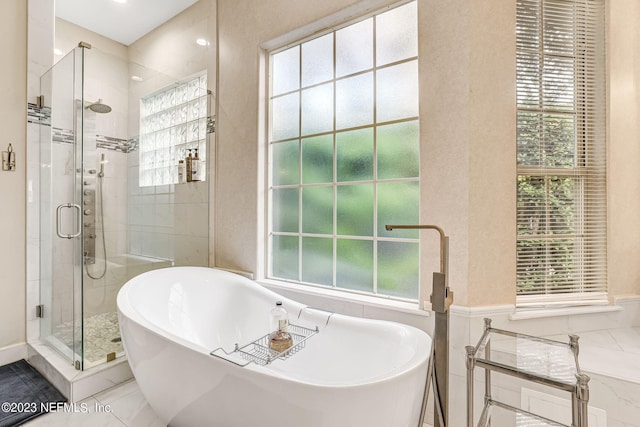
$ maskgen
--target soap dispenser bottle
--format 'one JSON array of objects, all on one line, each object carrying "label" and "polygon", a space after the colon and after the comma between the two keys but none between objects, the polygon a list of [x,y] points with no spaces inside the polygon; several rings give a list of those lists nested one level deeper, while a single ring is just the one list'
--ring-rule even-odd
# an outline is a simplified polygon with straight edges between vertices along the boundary
[{"label": "soap dispenser bottle", "polygon": [[178,163],[178,184],[182,184],[186,182],[186,168],[185,161],[181,159]]},{"label": "soap dispenser bottle", "polygon": [[191,149],[188,149],[188,156],[186,159],[186,179],[187,183],[192,181],[192,160],[193,160],[192,156]]},{"label": "soap dispenser bottle", "polygon": [[269,336],[269,345],[270,349],[280,353],[287,351],[293,344],[293,340],[291,335],[288,331],[289,325],[287,311],[282,305],[282,301],[277,301],[275,306],[271,311],[271,330],[273,331]]}]

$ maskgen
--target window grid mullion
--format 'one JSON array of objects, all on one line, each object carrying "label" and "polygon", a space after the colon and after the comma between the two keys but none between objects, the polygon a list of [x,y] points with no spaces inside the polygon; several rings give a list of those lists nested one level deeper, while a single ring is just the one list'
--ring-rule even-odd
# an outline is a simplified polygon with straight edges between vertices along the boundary
[{"label": "window grid mullion", "polygon": [[302,282],[302,274],[303,258],[302,254],[303,250],[303,240],[302,236],[303,230],[303,197],[302,174],[302,91],[302,48],[300,45],[298,48],[298,110],[298,234],[298,280]]},{"label": "window grid mullion", "polygon": [[336,60],[337,54],[336,55],[337,49],[336,33],[334,30],[332,39],[333,43],[333,60],[332,69],[333,73],[332,77],[333,81],[333,134],[332,139],[333,159],[333,225],[333,233],[332,242],[333,246],[332,281],[332,287],[337,289],[337,265],[338,261],[337,250],[337,211],[338,207],[337,202],[337,135],[336,131],[337,125],[337,119],[336,115],[337,107]]},{"label": "window grid mullion", "polygon": [[373,48],[373,109],[373,197],[373,293],[378,295],[378,243],[377,239],[378,235],[378,190],[377,157],[377,72],[378,68],[377,59],[377,42],[376,31],[377,17],[374,15],[372,28]]}]

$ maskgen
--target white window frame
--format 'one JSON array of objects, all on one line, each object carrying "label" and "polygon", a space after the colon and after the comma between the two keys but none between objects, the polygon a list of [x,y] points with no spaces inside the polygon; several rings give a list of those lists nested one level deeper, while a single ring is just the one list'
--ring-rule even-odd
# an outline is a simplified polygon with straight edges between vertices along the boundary
[{"label": "white window frame", "polygon": [[[518,24],[524,28],[523,34],[537,23],[539,31],[539,63],[528,62],[521,68],[520,58],[529,54],[536,55],[525,36],[517,35],[518,72],[526,77],[517,81],[518,93],[518,115],[532,113],[539,114],[543,123],[545,114],[574,115],[576,138],[573,167],[551,166],[542,164],[536,165],[517,164],[517,177],[534,177],[544,180],[546,192],[552,178],[572,178],[576,180],[573,214],[577,217],[573,233],[561,234],[551,217],[550,197],[545,199],[545,233],[518,235],[518,243],[530,240],[548,240],[544,269],[527,277],[535,277],[527,292],[520,288],[525,281],[520,278],[532,272],[527,269],[527,258],[536,255],[518,250],[516,295],[518,308],[549,306],[607,304],[607,274],[606,155],[605,38],[605,0],[518,0]],[[538,88],[527,87],[528,67],[544,69],[544,60],[575,60],[573,79],[574,89],[574,105],[571,111],[556,111],[545,104],[545,99],[553,97],[554,74],[540,71]],[[552,19],[573,14],[573,23],[567,26],[575,31],[575,49],[573,55],[554,55],[555,48],[546,36],[544,7],[555,13]],[[576,265],[567,281],[557,282],[553,277],[551,243],[570,239],[573,243],[572,260]],[[538,106],[520,104],[521,90],[526,97],[528,90],[539,93]],[[535,213],[518,205],[518,217],[535,218]],[[537,8],[536,15],[526,15],[529,20],[525,19],[524,10]],[[542,147],[546,142],[542,139],[537,142]],[[590,40],[589,45],[577,41]]]},{"label": "white window frame", "polygon": [[[334,117],[334,129],[330,132],[323,132],[318,135],[333,134],[334,153],[333,182],[326,185],[333,186],[334,219],[333,224],[334,230],[331,236],[333,243],[333,285],[329,286],[274,277],[272,273],[271,252],[272,239],[274,234],[272,227],[272,193],[273,185],[271,171],[272,153],[271,155],[270,120],[271,77],[269,72],[267,79],[267,97],[266,121],[267,167],[266,174],[267,188],[266,195],[267,209],[265,233],[265,278],[270,281],[289,283],[296,286],[316,288],[321,292],[330,291],[367,297],[382,298],[389,300],[414,303],[418,301],[420,296],[420,289],[419,254],[417,259],[418,279],[418,288],[415,298],[406,298],[378,293],[377,284],[377,241],[403,242],[416,244],[420,255],[420,240],[416,231],[413,237],[377,237],[377,184],[393,182],[416,182],[418,197],[420,193],[420,175],[410,178],[388,179],[378,179],[374,165],[374,176],[372,180],[357,181],[357,184],[370,184],[374,187],[373,236],[346,236],[337,234],[335,217],[336,205],[336,189],[338,185],[351,183],[343,182],[337,182],[336,154],[336,134],[368,127],[373,130],[375,148],[376,130],[378,126],[403,123],[415,122],[419,128],[419,116],[417,115],[402,119],[383,122],[377,122],[375,118],[371,125],[361,126],[336,130]],[[373,292],[363,292],[336,286],[336,240],[344,238],[373,241],[373,274],[374,278],[373,287]],[[389,10],[415,1],[417,6],[417,0],[401,1],[401,2],[377,11],[369,12],[358,18],[333,26],[322,31],[315,30],[311,32],[311,36],[299,37],[283,46],[277,47],[269,47],[265,54],[265,67],[268,71],[271,65],[269,59],[271,55],[304,43],[313,39],[318,38],[385,12]],[[369,69],[345,76],[336,77],[334,72],[333,82],[373,71],[375,88],[375,75],[378,70],[387,68],[401,64],[415,62],[417,67],[418,59],[417,55],[412,57],[379,66],[375,65]],[[292,186],[300,189],[304,186],[321,186],[325,184],[302,184],[301,179],[298,184]],[[303,251],[299,250],[298,268],[300,272],[302,266],[300,258]],[[308,235],[299,231],[290,235],[302,237]],[[299,140],[317,135],[298,135]],[[299,224],[302,218],[302,208],[299,203]],[[376,151],[374,147],[374,162],[376,155]],[[277,235],[289,235],[281,232]],[[300,194],[299,201],[303,200]]]}]

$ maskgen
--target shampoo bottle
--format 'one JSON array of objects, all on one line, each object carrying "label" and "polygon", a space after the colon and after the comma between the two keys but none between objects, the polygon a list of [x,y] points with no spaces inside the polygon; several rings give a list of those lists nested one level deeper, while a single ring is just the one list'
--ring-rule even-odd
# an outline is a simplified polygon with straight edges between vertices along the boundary
[{"label": "shampoo bottle", "polygon": [[188,156],[186,159],[186,181],[191,183],[192,179],[192,160],[193,160],[192,156],[191,149],[188,149]]},{"label": "shampoo bottle", "polygon": [[192,160],[192,181],[201,181],[201,164],[200,160],[198,156],[198,150],[196,147],[195,151],[195,155]]},{"label": "shampoo bottle", "polygon": [[185,161],[183,160],[179,160],[178,165],[178,183],[181,184],[186,182],[186,168]]}]

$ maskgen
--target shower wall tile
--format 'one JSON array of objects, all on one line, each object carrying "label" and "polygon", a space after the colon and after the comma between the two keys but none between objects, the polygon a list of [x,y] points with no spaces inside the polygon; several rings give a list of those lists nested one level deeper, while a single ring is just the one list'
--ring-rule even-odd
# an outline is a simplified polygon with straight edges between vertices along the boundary
[{"label": "shower wall tile", "polygon": [[203,203],[195,204],[176,204],[175,207],[176,234],[190,236],[203,236],[207,234],[208,230],[208,205]]},{"label": "shower wall tile", "polygon": [[[27,264],[27,281],[38,281],[40,278],[40,247],[38,239],[33,238],[27,238],[27,258],[29,262]],[[32,305],[32,301],[27,300],[27,307]]]},{"label": "shower wall tile", "polygon": [[175,254],[175,265],[206,266],[208,265],[208,237],[194,237],[190,236],[176,235],[174,240]]},{"label": "shower wall tile", "polygon": [[[127,253],[127,243],[128,239],[125,233],[127,229],[121,230],[105,231],[105,235],[107,251],[108,258],[109,262],[115,257],[120,256]],[[96,249],[98,257],[102,257],[102,249],[99,240],[96,244]],[[103,262],[100,258],[97,262]]]},{"label": "shower wall tile", "polygon": [[53,40],[54,24],[53,17],[55,16],[54,9],[54,0],[28,0],[28,35],[27,39],[28,43],[28,79],[27,96],[30,102],[39,94],[40,88],[40,76],[46,72],[53,64],[53,53],[54,45]]},{"label": "shower wall tile", "polygon": [[[130,166],[127,170],[128,192],[128,197],[135,197],[143,193],[141,189],[138,184],[139,176],[139,170],[138,166]],[[129,158],[133,157],[137,157],[137,153],[132,155],[126,156]]]},{"label": "shower wall tile", "polygon": [[143,233],[138,231],[129,231],[129,253],[134,254],[142,254],[143,238]]},{"label": "shower wall tile", "polygon": [[175,213],[176,205],[166,203],[164,204],[157,204],[156,207],[154,220],[153,225],[157,227],[164,227],[168,228],[173,229],[176,217]]},{"label": "shower wall tile", "polygon": [[191,183],[178,185],[175,186],[175,203],[208,203],[208,186],[206,182],[199,182],[195,183]]}]

